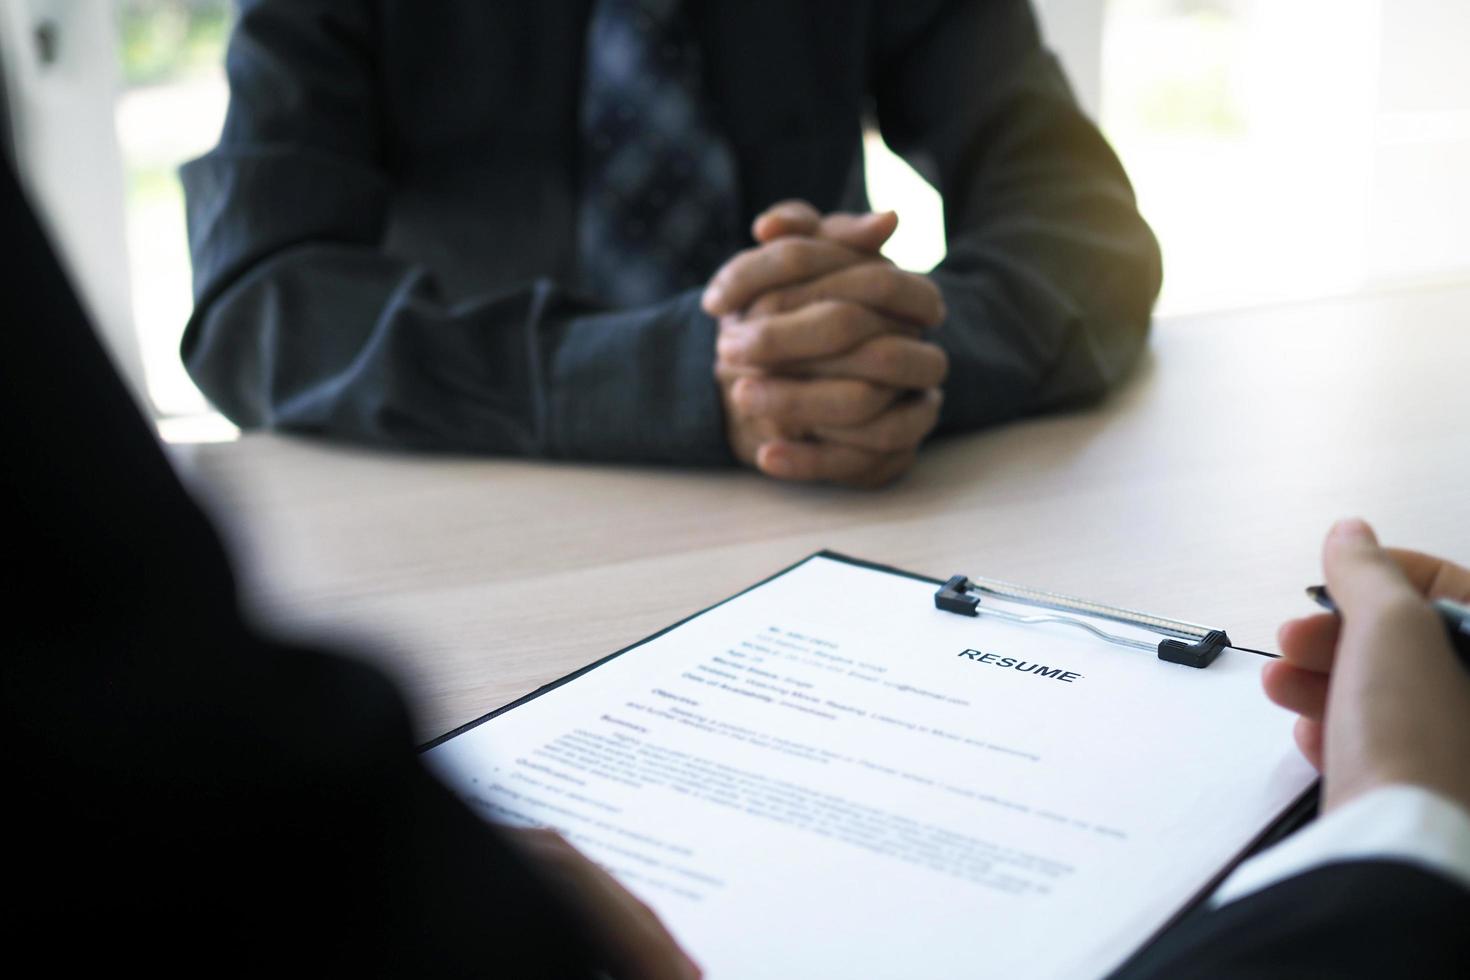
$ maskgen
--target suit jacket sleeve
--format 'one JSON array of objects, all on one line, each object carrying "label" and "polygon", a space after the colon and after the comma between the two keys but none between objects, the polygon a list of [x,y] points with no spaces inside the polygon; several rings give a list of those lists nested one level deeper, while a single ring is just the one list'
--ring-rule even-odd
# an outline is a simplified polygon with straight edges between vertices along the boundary
[{"label": "suit jacket sleeve", "polygon": [[98,345],[7,165],[0,164],[0,225],[13,248],[17,288],[0,291],[0,317],[26,328],[0,330],[0,437],[7,565],[15,572],[0,663],[0,725],[8,816],[6,944],[14,960],[39,960],[58,973],[101,973],[144,964],[149,974],[271,974],[591,977],[597,958],[573,903],[425,771],[413,747],[407,714],[397,693],[378,672],[348,658],[269,640],[243,622],[221,543],[198,507],[188,498]]},{"label": "suit jacket sleeve", "polygon": [[1461,978],[1470,959],[1470,891],[1446,877],[1409,864],[1387,861],[1361,861],[1331,864],[1289,879],[1267,889],[1182,922],[1114,975],[1112,980],[1157,980],[1185,976],[1202,980],[1231,980],[1315,977],[1352,978],[1409,977],[1425,980]]},{"label": "suit jacket sleeve", "polygon": [[390,255],[382,241],[394,186],[383,129],[377,27],[370,5],[359,0],[256,0],[244,3],[227,59],[232,98],[220,143],[213,152],[184,168],[197,307],[183,338],[183,357],[194,379],[221,411],[244,427],[270,426],[385,444],[559,457],[700,463],[729,463],[722,412],[712,375],[715,327],[691,292],[649,308],[613,312],[589,307],[551,279],[525,282],[495,294],[448,300],[432,270]]},{"label": "suit jacket sleeve", "polygon": [[886,141],[938,187],[943,199],[949,253],[933,273],[951,313],[936,338],[952,359],[940,430],[965,430],[1016,416],[1095,399],[1123,376],[1141,352],[1162,275],[1156,240],[1138,213],[1127,177],[1100,133],[1079,109],[1053,57],[1043,48],[1028,0],[945,0],[882,5],[875,91],[878,120]]}]

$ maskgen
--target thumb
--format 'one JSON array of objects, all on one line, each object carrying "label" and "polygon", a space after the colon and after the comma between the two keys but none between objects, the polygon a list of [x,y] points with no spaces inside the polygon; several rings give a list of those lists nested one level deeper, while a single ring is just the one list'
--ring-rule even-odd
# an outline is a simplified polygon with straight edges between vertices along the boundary
[{"label": "thumb", "polygon": [[859,251],[876,253],[892,236],[898,226],[898,215],[894,210],[863,214],[835,213],[822,218],[819,233],[820,237],[834,241]]},{"label": "thumb", "polygon": [[758,243],[765,244],[778,238],[796,235],[813,236],[819,232],[822,220],[820,213],[810,204],[803,200],[792,199],[779,202],[769,207],[753,221],[752,234]]},{"label": "thumb", "polygon": [[1387,550],[1381,547],[1372,528],[1364,521],[1355,518],[1339,521],[1329,532],[1324,547],[1323,564],[1328,586],[1334,601],[1345,621],[1350,620],[1355,612],[1364,613],[1397,599],[1421,599]]},{"label": "thumb", "polygon": [[1443,627],[1430,607],[1364,521],[1340,521],[1328,535],[1324,548],[1324,571],[1343,620],[1327,694],[1324,742],[1324,812],[1379,786],[1404,783],[1429,787],[1460,803],[1470,803],[1470,772],[1463,764],[1470,751],[1470,684],[1451,652]]},{"label": "thumb", "polygon": [[764,244],[782,237],[797,236],[819,237],[862,252],[877,253],[893,234],[898,224],[898,215],[892,211],[869,213],[834,213],[824,217],[809,204],[798,199],[776,203],[755,219],[751,230],[757,243]]}]

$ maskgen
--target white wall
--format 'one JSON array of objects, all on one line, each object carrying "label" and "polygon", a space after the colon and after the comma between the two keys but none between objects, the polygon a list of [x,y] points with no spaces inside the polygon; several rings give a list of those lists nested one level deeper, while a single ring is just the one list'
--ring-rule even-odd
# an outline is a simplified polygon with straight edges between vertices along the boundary
[{"label": "white wall", "polygon": [[1102,38],[1105,0],[1036,0],[1035,4],[1047,44],[1059,57],[1079,100],[1090,116],[1098,119],[1101,103]]},{"label": "white wall", "polygon": [[1436,278],[1448,270],[1470,270],[1470,113],[1470,0],[1382,0],[1382,39],[1372,172],[1372,201],[1368,238],[1368,267],[1374,278],[1386,280]]},{"label": "white wall", "polygon": [[[4,0],[0,5],[0,52],[16,155],[22,178],[113,357],[141,405],[147,404],[137,341],[132,322],[126,246],[123,173],[112,111],[120,79],[112,5],[94,0]],[[55,33],[54,59],[45,61],[35,36],[39,27],[49,23]]]}]

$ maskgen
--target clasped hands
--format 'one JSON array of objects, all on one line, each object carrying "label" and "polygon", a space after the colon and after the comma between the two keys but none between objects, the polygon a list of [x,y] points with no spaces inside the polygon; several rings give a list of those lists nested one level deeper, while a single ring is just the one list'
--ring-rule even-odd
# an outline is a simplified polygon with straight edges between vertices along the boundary
[{"label": "clasped hands", "polygon": [[898,225],[895,213],[822,215],[802,201],[778,203],[755,220],[756,245],[732,257],[712,278],[703,296],[703,308],[719,322],[715,376],[721,390],[730,447],[739,460],[775,478],[874,487],[892,482],[913,464],[919,445],[937,423],[948,362],[945,352],[922,335],[943,322],[947,311],[938,289],[928,277],[898,269],[878,253]]}]

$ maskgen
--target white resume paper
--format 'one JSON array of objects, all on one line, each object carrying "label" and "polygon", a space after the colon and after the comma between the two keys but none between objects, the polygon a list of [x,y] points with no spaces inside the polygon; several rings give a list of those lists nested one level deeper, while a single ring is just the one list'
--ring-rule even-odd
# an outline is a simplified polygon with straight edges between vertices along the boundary
[{"label": "white resume paper", "polygon": [[[933,583],[821,555],[427,751],[426,761],[488,821],[554,827],[652,906],[712,980],[763,977],[963,978],[1099,977],[1123,963],[1312,785],[1315,775],[1293,748],[1290,715],[1267,702],[1259,687],[1262,657],[1228,650],[1207,670],[1179,666],[1061,625],[1029,626],[935,610]],[[1108,631],[1158,641],[1153,634],[1105,623]]]}]

